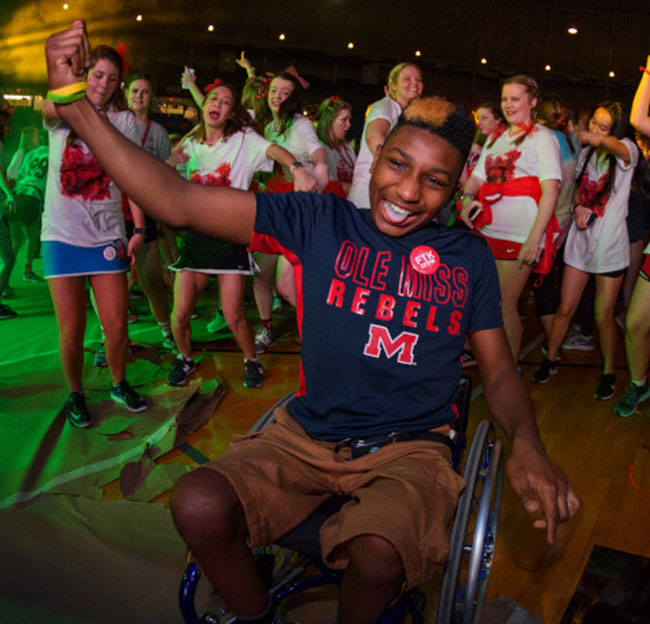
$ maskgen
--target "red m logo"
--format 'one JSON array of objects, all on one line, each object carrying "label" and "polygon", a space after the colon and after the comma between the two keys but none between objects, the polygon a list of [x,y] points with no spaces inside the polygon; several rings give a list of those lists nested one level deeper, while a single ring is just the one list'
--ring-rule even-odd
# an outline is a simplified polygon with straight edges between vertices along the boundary
[{"label": "red m logo", "polygon": [[400,364],[415,365],[414,350],[419,338],[417,334],[406,332],[401,332],[397,338],[393,339],[388,329],[383,326],[371,324],[369,328],[369,338],[363,352],[367,356],[379,358],[382,349],[387,357],[390,358],[397,354],[397,360]]}]

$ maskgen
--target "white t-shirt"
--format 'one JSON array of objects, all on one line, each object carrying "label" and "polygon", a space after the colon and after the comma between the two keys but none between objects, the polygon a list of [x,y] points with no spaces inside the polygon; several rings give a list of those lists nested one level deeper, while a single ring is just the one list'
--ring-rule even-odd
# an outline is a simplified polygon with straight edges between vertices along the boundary
[{"label": "white t-shirt", "polygon": [[[566,264],[589,273],[608,273],[626,268],[629,264],[629,239],[626,219],[628,212],[628,203],[631,183],[640,153],[632,140],[625,138],[621,141],[627,146],[630,156],[630,162],[627,166],[622,159],[616,157],[616,163],[614,184],[604,208],[603,216],[597,218],[587,229],[579,230],[573,220],[571,224],[565,246],[564,259]],[[591,157],[584,174],[590,182],[602,185],[603,179],[608,170],[608,160],[606,156],[598,158],[595,151]],[[580,153],[576,170],[580,173],[589,148],[584,148]]]},{"label": "white t-shirt", "polygon": [[35,197],[40,201],[43,201],[46,185],[48,165],[48,155],[49,151],[47,145],[41,145],[26,153],[22,148],[15,153],[7,172],[8,178],[17,180],[14,190],[16,195],[27,195]]},{"label": "white t-shirt", "polygon": [[370,170],[374,157],[369,148],[366,141],[366,134],[369,123],[377,119],[383,119],[388,121],[391,129],[396,125],[402,110],[399,104],[391,98],[385,97],[372,105],[365,120],[359,151],[355,166],[352,184],[347,199],[355,204],[359,208],[370,208],[369,190]]},{"label": "white t-shirt", "polygon": [[[311,173],[315,165],[311,157],[315,151],[322,148],[317,136],[313,123],[306,117],[300,114],[295,114],[290,125],[284,133],[280,134],[273,131],[273,122],[268,123],[264,131],[266,139],[282,147],[292,154],[296,159],[302,163],[306,172]],[[289,181],[293,181],[293,176],[287,168],[283,167],[284,176]]]},{"label": "white t-shirt", "polygon": [[[117,239],[125,240],[121,192],[103,170],[85,143],[76,137],[71,146],[66,143],[71,129],[61,120],[50,126],[45,125],[50,132],[48,173],[41,236],[42,241],[58,241],[78,246],[89,247],[103,246]],[[111,124],[126,137],[137,143],[136,123],[131,111],[116,111],[110,108],[107,117]]]},{"label": "white t-shirt", "polygon": [[321,145],[326,152],[328,164],[328,179],[342,182],[351,183],[355,165],[356,155],[352,147],[346,141],[338,148],[332,148],[322,142]]},{"label": "white t-shirt", "polygon": [[190,138],[184,142],[182,150],[189,158],[188,162],[178,168],[179,172],[191,182],[206,185],[217,185],[228,186],[243,190],[249,190],[253,174],[257,171],[272,171],[274,161],[266,156],[266,152],[271,143],[252,129],[247,127],[245,130],[234,134],[226,140],[221,140],[215,144],[209,145]]},{"label": "white t-shirt", "polygon": [[[499,183],[525,177],[536,177],[541,182],[548,180],[561,180],[562,176],[560,149],[558,142],[551,130],[537,124],[532,132],[518,145],[513,144],[517,137],[510,137],[507,129],[490,147],[485,145],[472,174],[485,182]],[[525,242],[532,228],[538,213],[538,207],[533,197],[523,196],[503,196],[491,204],[492,214],[492,223],[481,229],[481,233],[490,238],[521,243]]]},{"label": "white t-shirt", "polygon": [[[154,155],[161,160],[167,160],[171,152],[171,148],[167,130],[157,122],[150,120],[149,130],[147,133],[147,122],[141,123],[136,123],[138,139],[139,144],[148,152]],[[145,135],[146,131],[146,141],[142,142]]]}]

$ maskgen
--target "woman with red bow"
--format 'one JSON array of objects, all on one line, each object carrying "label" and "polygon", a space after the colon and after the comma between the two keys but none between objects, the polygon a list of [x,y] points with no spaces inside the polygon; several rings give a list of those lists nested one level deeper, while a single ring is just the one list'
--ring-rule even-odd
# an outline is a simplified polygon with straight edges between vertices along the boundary
[{"label": "woman with red bow", "polygon": [[[90,283],[106,339],[106,353],[112,380],[111,398],[131,411],[140,412],[148,408],[145,399],[131,387],[124,377],[128,352],[126,271],[143,246],[144,214],[135,204],[130,203],[135,225],[133,235],[127,240],[123,216],[121,193],[86,146],[59,117],[53,104],[47,100],[43,112],[50,135],[49,166],[41,234],[43,263],[59,326],[59,347],[62,364],[71,391],[68,401],[68,419],[75,427],[88,427],[92,422],[82,389],[82,374],[84,358],[83,343],[86,321],[86,277]],[[121,86],[124,62],[116,50],[107,46],[99,46],[91,53],[91,65],[88,73],[86,97],[120,133],[137,142],[136,124],[132,113],[125,108]]]},{"label": "woman with red bow", "polygon": [[534,122],[539,90],[534,79],[524,75],[516,75],[506,80],[502,88],[501,107],[508,124],[501,133],[494,132],[484,147],[473,173],[465,184],[460,200],[462,206],[461,218],[469,227],[474,228],[487,239],[495,258],[500,282],[504,326],[513,357],[517,362],[521,343],[522,327],[517,307],[519,297],[527,281],[532,268],[540,259],[540,252],[544,249],[543,264],[550,266],[554,252],[553,214],[561,180],[561,161],[559,144],[551,131]]},{"label": "woman with red bow", "polygon": [[[239,245],[192,232],[187,232],[178,259],[170,268],[177,272],[174,287],[174,302],[172,314],[172,329],[179,353],[174,369],[169,374],[169,384],[182,386],[196,367],[192,354],[190,319],[199,295],[207,285],[210,275],[218,275],[224,318],[244,356],[244,386],[251,388],[261,387],[263,380],[262,366],[255,353],[252,329],[245,316],[244,303],[245,275],[252,275],[255,265],[245,245]],[[207,93],[202,103],[200,124],[182,140],[172,154],[170,161],[190,182],[203,185],[226,186],[247,190],[256,171],[271,171],[275,160],[280,166],[289,167],[295,159],[293,155],[259,135],[250,116],[241,106],[234,88],[218,79],[206,88]],[[310,191],[314,186],[313,180],[302,167],[295,171],[296,187]]]}]

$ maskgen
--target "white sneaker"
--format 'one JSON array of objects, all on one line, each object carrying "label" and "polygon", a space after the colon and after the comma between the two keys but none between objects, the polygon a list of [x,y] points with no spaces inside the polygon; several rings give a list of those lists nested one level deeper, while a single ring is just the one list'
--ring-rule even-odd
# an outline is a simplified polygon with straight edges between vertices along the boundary
[{"label": "white sneaker", "polygon": [[571,336],[567,335],[563,344],[562,348],[568,350],[591,351],[595,349],[593,338],[593,336],[585,336],[579,332],[577,332]]},{"label": "white sneaker", "polygon": [[263,353],[271,346],[275,343],[275,338],[273,330],[265,327],[260,327],[257,331],[255,335],[255,352],[258,354]]}]

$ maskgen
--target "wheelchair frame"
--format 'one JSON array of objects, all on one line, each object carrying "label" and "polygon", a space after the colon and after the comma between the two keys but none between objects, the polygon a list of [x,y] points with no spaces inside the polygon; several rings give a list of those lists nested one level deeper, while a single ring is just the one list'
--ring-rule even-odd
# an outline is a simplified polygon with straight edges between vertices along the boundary
[{"label": "wheelchair frame", "polygon": [[[503,461],[502,441],[496,437],[493,425],[486,419],[479,423],[468,454],[463,474],[466,484],[457,504],[450,537],[450,552],[444,571],[437,614],[438,624],[477,624],[486,594],[496,540],[503,482]],[[271,598],[276,606],[289,596],[313,587],[329,584],[339,585],[343,572],[329,569],[314,551],[307,560],[318,568],[319,574],[300,578],[306,566],[300,564],[281,577],[270,590]],[[191,561],[184,572],[179,591],[179,605],[185,624],[228,624],[236,619],[227,609],[198,618],[194,604],[195,591],[201,574],[196,563]],[[462,455],[466,442],[466,433],[472,385],[471,377],[463,375],[458,386],[455,404],[458,411],[452,454],[452,466],[459,473]],[[426,596],[416,588],[405,593],[383,614],[379,624],[397,624],[410,612],[414,624],[424,623]],[[338,510],[347,499],[332,497],[326,501],[308,519],[276,543],[287,549],[292,537],[308,523],[318,526],[332,513]],[[251,433],[261,430],[272,421],[274,408],[285,405],[294,395],[294,391],[281,399],[252,426]],[[314,526],[308,526],[307,532],[315,530]]]}]

